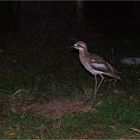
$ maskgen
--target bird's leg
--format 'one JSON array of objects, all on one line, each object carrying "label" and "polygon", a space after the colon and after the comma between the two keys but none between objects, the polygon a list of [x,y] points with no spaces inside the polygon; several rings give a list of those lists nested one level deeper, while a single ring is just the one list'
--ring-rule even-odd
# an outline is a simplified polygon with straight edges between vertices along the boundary
[{"label": "bird's leg", "polygon": [[101,74],[100,77],[101,75],[101,80],[97,87],[96,92],[97,92],[104,79],[104,78]]},{"label": "bird's leg", "polygon": [[94,97],[94,101],[96,99],[97,87],[97,81],[98,83],[97,78],[95,74],[95,84]]}]

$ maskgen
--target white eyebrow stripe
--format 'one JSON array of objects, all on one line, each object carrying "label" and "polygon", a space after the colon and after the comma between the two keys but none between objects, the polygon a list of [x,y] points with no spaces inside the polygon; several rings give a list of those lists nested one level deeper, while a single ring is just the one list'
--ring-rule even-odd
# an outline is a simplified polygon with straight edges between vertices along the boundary
[{"label": "white eyebrow stripe", "polygon": [[86,46],[83,44],[79,44],[84,47]]}]

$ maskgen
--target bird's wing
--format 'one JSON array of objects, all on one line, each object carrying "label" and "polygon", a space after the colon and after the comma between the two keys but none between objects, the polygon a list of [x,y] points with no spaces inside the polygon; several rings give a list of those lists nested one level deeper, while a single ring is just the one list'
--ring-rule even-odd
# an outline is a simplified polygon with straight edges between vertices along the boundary
[{"label": "bird's wing", "polygon": [[91,67],[95,70],[105,72],[109,72],[109,71],[105,64],[104,63],[92,62],[91,63]]},{"label": "bird's wing", "polygon": [[107,62],[106,61],[106,66],[107,66],[109,71],[113,73],[114,73],[118,72]]},{"label": "bird's wing", "polygon": [[103,58],[95,54],[93,55],[95,56],[91,55],[90,54],[89,60],[90,58],[89,62],[91,66],[93,69],[107,73],[109,72],[114,73],[115,73],[115,71],[111,65]]}]

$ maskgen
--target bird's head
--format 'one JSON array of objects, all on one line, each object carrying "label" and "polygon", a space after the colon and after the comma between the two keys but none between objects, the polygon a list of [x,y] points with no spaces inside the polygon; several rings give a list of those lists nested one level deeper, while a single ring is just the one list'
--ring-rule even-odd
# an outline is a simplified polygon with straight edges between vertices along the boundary
[{"label": "bird's head", "polygon": [[87,50],[87,44],[81,41],[77,41],[74,45],[73,47],[76,49],[83,51],[83,50]]}]

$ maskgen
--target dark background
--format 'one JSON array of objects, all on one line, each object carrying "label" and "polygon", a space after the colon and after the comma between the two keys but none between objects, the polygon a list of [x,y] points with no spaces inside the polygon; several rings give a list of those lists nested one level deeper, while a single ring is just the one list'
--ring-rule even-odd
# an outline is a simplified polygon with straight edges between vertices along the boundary
[{"label": "dark background", "polygon": [[[15,2],[0,2],[0,13],[1,23],[0,21],[1,35],[6,34],[11,31],[20,32],[22,31],[27,32],[35,32],[39,35],[44,34],[48,35],[48,31],[51,35],[53,33],[61,35],[60,34],[60,33],[65,32],[69,33],[69,34],[73,32],[75,36],[77,33],[78,35],[77,30],[80,32],[79,26],[77,23],[76,6],[77,6],[75,1],[63,2],[59,1],[47,2],[29,2],[23,1],[21,2],[17,1]],[[86,25],[88,22],[88,26],[91,26],[94,31],[105,32],[127,32],[125,33],[131,32],[129,31],[139,33],[140,13],[139,2],[112,2],[108,1],[104,2],[98,1],[100,2],[94,1],[90,1],[88,2],[84,2],[84,7],[83,12]]]},{"label": "dark background", "polygon": [[[99,44],[99,41],[109,41],[113,41],[114,39],[121,44],[121,46],[113,45],[116,50],[116,52],[120,52],[120,58],[127,55],[132,56],[138,56],[140,43],[139,44],[140,22],[140,2],[136,2],[130,1],[126,2],[116,1],[115,2],[111,1],[85,1],[83,6],[82,13],[82,20],[78,17],[77,12],[77,1],[44,1],[40,2],[40,1],[29,2],[25,1],[6,2],[2,1],[4,2],[0,2],[0,38],[1,41],[15,40],[16,43],[18,39],[21,40],[25,43],[26,42],[31,42],[36,41],[41,42],[46,41],[47,43],[56,42],[62,43],[66,46],[70,45],[74,43],[78,40],[86,41],[90,45],[94,45]],[[103,45],[111,46],[105,42]],[[28,45],[24,46],[28,48]],[[101,47],[102,45],[98,45]]]}]

